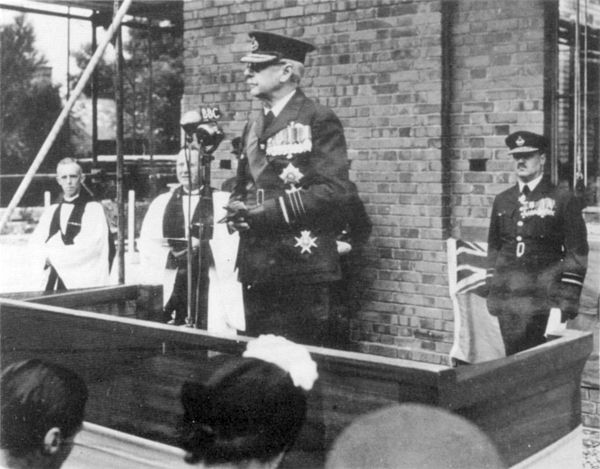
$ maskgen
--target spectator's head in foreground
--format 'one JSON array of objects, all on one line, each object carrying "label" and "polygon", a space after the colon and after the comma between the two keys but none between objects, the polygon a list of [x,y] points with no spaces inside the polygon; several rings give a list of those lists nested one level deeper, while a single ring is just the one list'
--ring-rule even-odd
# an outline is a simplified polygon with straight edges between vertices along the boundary
[{"label": "spectator's head in foreground", "polygon": [[218,367],[205,383],[187,382],[183,385],[181,399],[185,413],[180,426],[181,445],[187,452],[186,461],[191,464],[201,463],[205,466],[214,467],[224,466],[233,467],[273,468],[277,466],[286,452],[293,444],[305,421],[307,408],[307,395],[318,376],[316,366],[305,347],[273,335],[265,335],[249,343],[242,357],[218,356],[210,360]]},{"label": "spectator's head in foreground", "polygon": [[0,423],[0,458],[1,464],[11,468],[39,468],[50,469],[59,468],[71,452],[74,438],[81,428],[84,416],[84,410],[88,396],[88,390],[83,380],[75,373],[61,366],[34,359],[11,364],[2,373],[0,380]]},{"label": "spectator's head in foreground", "polygon": [[486,435],[475,425],[462,417],[436,407],[417,404],[403,404],[386,407],[358,418],[338,436],[327,458],[326,469],[363,469],[367,468],[390,469],[498,469],[507,467],[502,461],[495,447]]}]

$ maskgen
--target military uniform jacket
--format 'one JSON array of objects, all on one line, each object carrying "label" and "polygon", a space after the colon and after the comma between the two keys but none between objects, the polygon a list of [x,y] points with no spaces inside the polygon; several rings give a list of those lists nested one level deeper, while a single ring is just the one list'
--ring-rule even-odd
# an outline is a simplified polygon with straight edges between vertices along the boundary
[{"label": "military uniform jacket", "polygon": [[241,281],[248,284],[265,283],[315,283],[338,280],[340,276],[340,268],[336,245],[336,236],[342,231],[344,224],[340,207],[346,203],[352,190],[349,182],[346,143],[341,123],[333,111],[309,99],[298,89],[281,112],[267,128],[263,129],[264,117],[262,111],[247,122],[242,138],[243,152],[239,160],[236,184],[231,199],[243,200],[249,207],[262,204],[264,211],[259,223],[251,224],[251,229],[241,233],[238,267]]},{"label": "military uniform jacket", "polygon": [[568,304],[577,306],[586,271],[588,248],[585,222],[582,217],[580,204],[571,193],[557,188],[544,177],[537,186],[527,197],[520,195],[518,184],[498,195],[493,204],[488,241],[488,268],[487,275],[489,291],[488,302],[490,313],[496,315],[502,310],[511,310],[517,313],[524,308],[546,311],[553,307],[563,308]]}]

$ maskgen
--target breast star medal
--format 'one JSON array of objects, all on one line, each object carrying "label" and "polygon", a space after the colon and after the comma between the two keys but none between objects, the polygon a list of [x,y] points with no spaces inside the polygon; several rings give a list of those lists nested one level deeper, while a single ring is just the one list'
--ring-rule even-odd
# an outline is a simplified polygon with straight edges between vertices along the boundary
[{"label": "breast star medal", "polygon": [[279,177],[287,184],[295,184],[299,183],[303,176],[304,176],[302,172],[296,167],[291,163],[289,163],[280,174]]},{"label": "breast star medal", "polygon": [[302,230],[299,237],[295,237],[296,243],[294,247],[299,247],[301,250],[301,254],[306,252],[312,255],[311,248],[318,247],[316,243],[317,238],[311,236],[311,232],[308,230]]}]

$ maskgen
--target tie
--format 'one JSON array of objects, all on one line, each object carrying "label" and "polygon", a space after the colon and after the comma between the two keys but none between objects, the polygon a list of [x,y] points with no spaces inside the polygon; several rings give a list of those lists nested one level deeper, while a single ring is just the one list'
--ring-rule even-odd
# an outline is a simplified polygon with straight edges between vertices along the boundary
[{"label": "tie", "polygon": [[270,111],[265,115],[264,119],[263,132],[268,128],[274,119],[275,116],[274,115],[272,111]]},{"label": "tie", "polygon": [[521,192],[526,198],[529,195],[530,191],[528,185],[524,185]]}]

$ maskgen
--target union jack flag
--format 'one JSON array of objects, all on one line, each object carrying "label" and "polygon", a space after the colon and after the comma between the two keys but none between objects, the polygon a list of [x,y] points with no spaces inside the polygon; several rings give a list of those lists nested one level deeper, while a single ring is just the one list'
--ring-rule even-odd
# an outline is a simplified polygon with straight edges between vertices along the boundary
[{"label": "union jack flag", "polygon": [[487,243],[467,241],[451,238],[447,240],[447,257],[449,289],[454,311],[454,342],[449,355],[454,362],[476,363],[499,358],[505,355],[503,343],[497,319],[489,314],[484,296],[484,291],[486,280],[486,269]]},{"label": "union jack flag", "polygon": [[458,239],[450,239],[448,242],[448,263],[449,275],[451,280],[450,285],[451,294],[471,292],[480,296],[485,296],[484,291],[486,280],[486,269],[487,243],[479,242],[471,242]]}]

